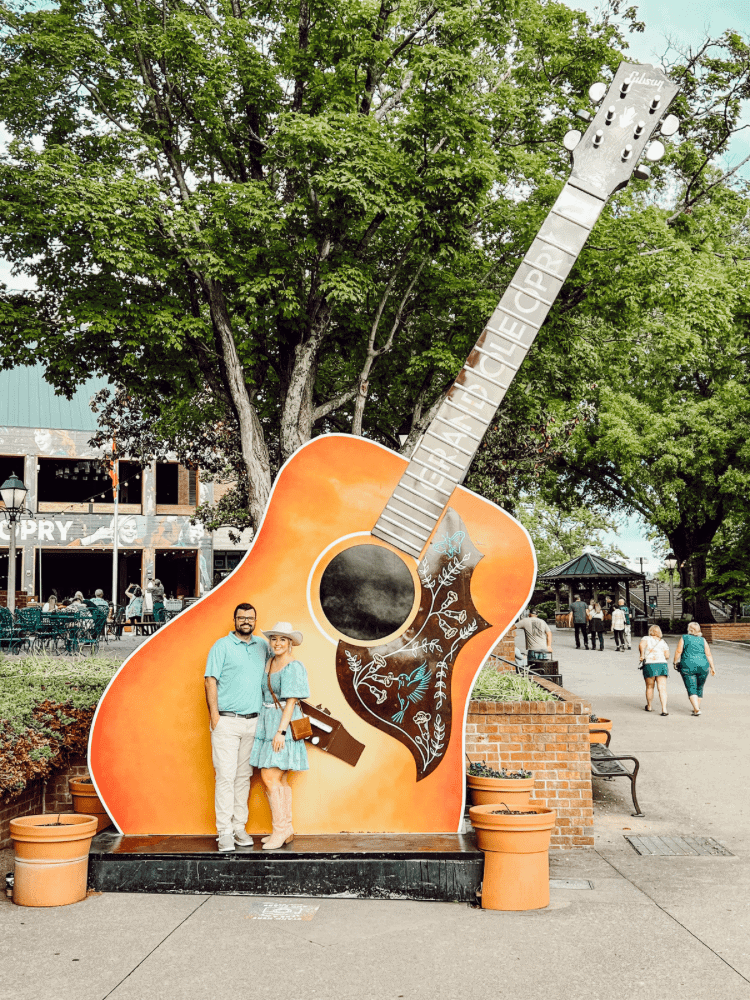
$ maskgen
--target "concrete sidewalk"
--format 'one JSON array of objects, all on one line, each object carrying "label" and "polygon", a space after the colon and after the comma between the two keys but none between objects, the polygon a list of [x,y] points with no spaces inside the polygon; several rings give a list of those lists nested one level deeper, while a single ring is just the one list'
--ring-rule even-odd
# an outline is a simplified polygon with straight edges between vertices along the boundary
[{"label": "concrete sidewalk", "polygon": [[[71,907],[35,911],[0,902],[0,945],[4,956],[1,996],[22,1000],[105,1000],[212,1000],[216,997],[309,998],[454,998],[479,990],[516,1000],[629,1000],[633,998],[750,998],[749,892],[750,854],[746,833],[749,766],[744,722],[750,707],[750,648],[715,645],[718,676],[708,680],[703,716],[693,719],[678,674],[670,675],[670,717],[644,713],[643,683],[635,653],[615,654],[608,638],[605,652],[575,651],[572,634],[563,631],[553,638],[567,688],[592,699],[597,714],[614,719],[613,747],[640,757],[639,798],[646,817],[634,820],[627,781],[595,782],[596,849],[552,856],[552,878],[589,880],[594,888],[553,888],[549,909],[521,914],[494,913],[461,905],[342,899],[303,900],[318,908],[310,920],[259,920],[262,901],[254,897],[99,895]],[[623,838],[630,831],[653,834],[682,833],[715,836],[735,857],[639,857]]]}]

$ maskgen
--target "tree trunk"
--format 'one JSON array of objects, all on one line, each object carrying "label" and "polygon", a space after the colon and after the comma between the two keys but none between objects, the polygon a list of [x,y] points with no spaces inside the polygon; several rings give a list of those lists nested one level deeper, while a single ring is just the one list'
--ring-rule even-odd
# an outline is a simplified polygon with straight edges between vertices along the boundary
[{"label": "tree trunk", "polygon": [[[721,518],[714,521],[706,522],[697,530],[691,530],[682,526],[667,536],[678,561],[681,588],[697,589],[704,583],[706,575],[706,554],[721,523]],[[708,598],[700,593],[689,597],[683,597],[683,607],[698,623],[710,623],[715,621]]]},{"label": "tree trunk", "polygon": [[230,318],[220,282],[205,278],[203,283],[208,298],[212,322],[221,347],[229,391],[239,424],[242,455],[248,479],[249,511],[255,527],[261,522],[271,488],[270,462],[262,428],[255,409],[250,400],[245,383],[244,370],[237,353]]},{"label": "tree trunk", "polygon": [[317,336],[298,344],[295,348],[291,373],[282,406],[280,434],[281,461],[286,461],[298,448],[312,437],[313,405],[313,390],[317,367],[317,356],[321,338]]}]

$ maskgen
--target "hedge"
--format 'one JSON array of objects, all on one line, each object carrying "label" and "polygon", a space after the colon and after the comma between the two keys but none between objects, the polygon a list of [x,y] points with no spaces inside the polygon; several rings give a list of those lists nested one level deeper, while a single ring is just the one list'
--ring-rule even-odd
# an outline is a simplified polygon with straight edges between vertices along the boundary
[{"label": "hedge", "polygon": [[48,778],[51,774],[66,767],[70,756],[86,753],[90,728],[97,702],[119,664],[103,658],[33,657],[0,656],[0,796],[14,796],[23,791],[29,781]]}]

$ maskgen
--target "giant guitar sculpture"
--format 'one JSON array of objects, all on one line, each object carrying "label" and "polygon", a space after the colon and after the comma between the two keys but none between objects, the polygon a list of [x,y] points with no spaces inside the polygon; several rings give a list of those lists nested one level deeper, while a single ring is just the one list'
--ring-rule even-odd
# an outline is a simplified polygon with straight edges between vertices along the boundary
[{"label": "giant guitar sculpture", "polygon": [[[678,89],[658,68],[622,63],[587,133],[570,132],[564,142],[572,152],[573,171],[447,396],[409,460],[373,442],[346,435],[321,435],[298,450],[280,471],[252,546],[232,576],[156,633],[126,660],[101,698],[92,728],[88,760],[96,788],[119,829],[126,834],[213,834],[213,778],[202,674],[210,645],[231,628],[234,605],[248,600],[256,606],[260,628],[283,618],[306,634],[299,654],[308,669],[313,702],[325,704],[336,726],[326,727],[324,711],[316,713],[331,752],[310,751],[310,771],[293,776],[295,828],[301,833],[457,831],[463,811],[463,729],[471,687],[481,665],[529,598],[535,581],[535,555],[526,532],[509,514],[459,485],[504,395],[610,195],[628,182],[648,142],[647,158],[658,159],[665,149],[654,133]],[[270,828],[265,798],[255,782],[251,794],[251,833]],[[671,114],[661,125],[662,134],[673,134],[677,122]],[[589,93],[596,102],[604,96],[604,84],[595,84]],[[335,755],[336,733],[347,742],[348,751]]]}]

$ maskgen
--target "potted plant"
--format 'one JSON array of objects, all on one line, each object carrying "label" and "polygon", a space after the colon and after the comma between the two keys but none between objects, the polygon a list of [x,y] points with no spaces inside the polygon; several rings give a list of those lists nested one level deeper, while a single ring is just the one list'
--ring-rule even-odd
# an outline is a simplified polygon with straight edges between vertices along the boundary
[{"label": "potted plant", "polygon": [[478,847],[485,853],[485,860],[481,900],[481,907],[498,910],[516,911],[543,908],[549,904],[549,848],[551,833],[556,821],[556,811],[540,806],[514,810],[495,803],[470,807],[470,819],[476,831]]},{"label": "potted plant", "polygon": [[96,832],[97,817],[75,814],[45,814],[18,818],[10,820],[10,834],[14,844],[15,856],[13,903],[26,906],[54,906],[70,904],[85,899],[87,888],[88,855],[92,839]]},{"label": "potted plant", "polygon": [[469,762],[466,778],[472,805],[494,804],[504,802],[514,809],[527,808],[534,785],[534,779],[532,772],[522,769],[515,772],[508,772],[504,767],[499,771],[488,766],[485,762]]},{"label": "potted plant", "polygon": [[73,802],[73,808],[76,813],[97,817],[97,833],[112,823],[111,819],[107,813],[97,793],[90,776],[86,775],[82,777],[70,777],[69,782],[69,787]]},{"label": "potted plant", "polygon": [[593,713],[590,715],[589,728],[589,743],[606,743],[607,739],[605,734],[601,732],[594,732],[597,730],[604,730],[611,733],[612,727],[612,720],[600,717]]}]

